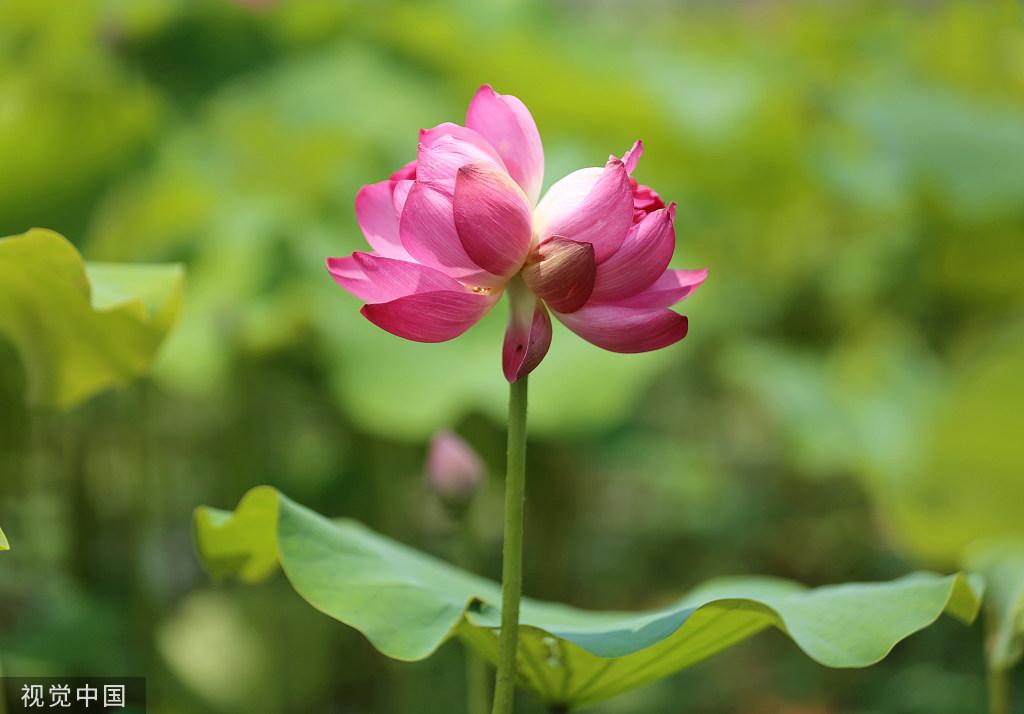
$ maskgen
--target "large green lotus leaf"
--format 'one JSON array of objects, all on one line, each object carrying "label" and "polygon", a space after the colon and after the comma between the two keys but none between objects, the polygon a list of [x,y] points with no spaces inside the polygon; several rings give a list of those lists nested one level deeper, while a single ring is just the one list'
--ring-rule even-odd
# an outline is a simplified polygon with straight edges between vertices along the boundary
[{"label": "large green lotus leaf", "polygon": [[[593,612],[524,598],[521,616],[520,682],[547,701],[574,708],[599,701],[689,667],[767,628],[778,627],[815,661],[831,667],[863,667],[883,659],[897,642],[934,622],[943,612],[969,623],[979,608],[980,586],[961,575],[914,574],[885,584],[850,584],[810,589],[789,581],[764,577],[729,578],[705,583],[666,607],[645,613]],[[294,503],[270,487],[256,487],[245,496],[234,513],[202,507],[196,511],[195,525],[198,551],[213,577],[236,576],[249,583],[267,577],[279,563],[295,590],[314,607],[363,633],[381,653],[398,660],[419,660],[430,655],[446,640],[457,635],[493,662],[497,652],[500,586],[384,537],[351,520],[332,521]]]},{"label": "large green lotus leaf", "polygon": [[984,576],[986,591],[985,605],[988,636],[986,643],[986,655],[991,668],[997,670],[1009,670],[1024,656],[1024,540],[987,543],[972,549],[964,559],[965,567]]},{"label": "large green lotus leaf", "polygon": [[0,239],[0,333],[10,340],[21,356],[27,378],[28,399],[31,405],[67,408],[106,387],[124,383],[144,373],[179,312],[184,272],[179,265],[136,265],[86,264],[71,242],[51,231],[36,228],[23,234]]}]

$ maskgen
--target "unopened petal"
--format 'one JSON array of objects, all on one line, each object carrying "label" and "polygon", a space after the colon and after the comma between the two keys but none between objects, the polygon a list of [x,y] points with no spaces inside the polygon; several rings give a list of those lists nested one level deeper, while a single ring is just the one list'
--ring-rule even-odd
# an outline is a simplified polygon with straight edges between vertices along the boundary
[{"label": "unopened petal", "polygon": [[673,344],[686,336],[688,324],[687,318],[668,309],[658,308],[639,309],[614,305],[589,304],[572,314],[555,314],[570,330],[595,345],[610,351],[622,353],[639,353],[659,349]]},{"label": "unopened petal", "polygon": [[464,248],[455,226],[452,188],[442,183],[428,183],[417,179],[409,194],[404,206],[399,227],[402,245],[416,261],[434,268],[462,282],[479,286],[497,286],[503,282],[502,278],[486,271],[471,259]]},{"label": "unopened petal", "polygon": [[476,264],[496,275],[509,275],[517,271],[524,261],[531,244],[531,212],[528,200],[520,187],[504,172],[490,165],[477,163],[464,166],[458,170],[453,201],[455,227],[465,251]]},{"label": "unopened petal", "polygon": [[633,194],[626,168],[620,160],[611,158],[604,169],[582,169],[564,178],[551,187],[534,212],[534,233],[540,243],[556,235],[593,245],[597,262],[601,263],[613,254],[623,242],[633,221]]},{"label": "unopened petal", "polygon": [[482,294],[464,290],[417,293],[388,302],[365,305],[361,310],[362,314],[374,324],[395,335],[413,341],[431,343],[446,341],[459,336],[479,321],[492,307],[500,294]]},{"label": "unopened petal", "polygon": [[542,244],[522,271],[523,280],[533,293],[544,300],[553,310],[564,313],[571,313],[582,307],[589,299],[594,288],[596,271],[594,247],[590,244],[557,237]]},{"label": "unopened petal", "polygon": [[393,181],[384,181],[363,186],[356,195],[355,210],[358,223],[368,242],[378,254],[396,258],[408,259],[409,255],[402,245],[399,235],[399,225],[392,196]]},{"label": "unopened petal", "polygon": [[379,303],[422,292],[459,291],[465,289],[459,282],[435,269],[417,263],[389,258],[362,252],[357,252],[350,256],[341,258],[328,258],[327,263],[328,270],[337,283],[361,300],[368,303]]},{"label": "unopened petal", "polygon": [[629,307],[644,308],[667,307],[674,305],[692,294],[707,278],[708,272],[705,268],[700,270],[668,270],[649,287],[637,294],[614,302],[617,305]]},{"label": "unopened petal", "polygon": [[510,383],[514,382],[533,371],[540,363],[549,349],[552,337],[552,328],[549,314],[543,303],[532,294],[522,283],[515,279],[509,286],[510,316],[504,339],[502,359],[504,375]]},{"label": "unopened petal", "polygon": [[498,152],[513,179],[521,186],[532,204],[537,203],[543,179],[544,159],[542,143],[538,130],[532,116],[524,104],[515,96],[498,94],[489,85],[484,85],[477,92],[471,101],[467,112],[466,125],[484,136]]},{"label": "unopened petal", "polygon": [[657,280],[667,268],[675,249],[675,237],[673,221],[674,209],[662,209],[648,215],[639,223],[632,227],[621,247],[610,257],[598,266],[592,300],[599,302],[611,302],[639,293]]}]

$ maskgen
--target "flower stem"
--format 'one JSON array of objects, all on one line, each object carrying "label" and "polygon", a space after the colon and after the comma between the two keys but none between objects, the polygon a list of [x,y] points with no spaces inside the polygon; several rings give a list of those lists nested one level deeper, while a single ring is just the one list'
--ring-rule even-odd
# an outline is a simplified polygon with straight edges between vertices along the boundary
[{"label": "flower stem", "polygon": [[999,669],[990,666],[987,673],[989,700],[989,708],[990,714],[1010,714],[1012,710],[1011,703],[1010,685],[1007,677],[1007,673],[1005,669]]},{"label": "flower stem", "polygon": [[[466,680],[467,714],[487,714],[491,703],[490,694],[491,674],[487,662],[467,645],[463,645]],[[478,533],[474,522],[472,506],[463,515],[460,530],[462,540],[458,561],[463,568],[472,572],[478,570],[479,558],[477,549]]]},{"label": "flower stem", "polygon": [[510,385],[507,457],[507,469],[505,491],[501,624],[497,673],[492,714],[512,714],[516,683],[519,609],[522,586],[522,563],[524,516],[526,428],[528,377],[524,376]]}]

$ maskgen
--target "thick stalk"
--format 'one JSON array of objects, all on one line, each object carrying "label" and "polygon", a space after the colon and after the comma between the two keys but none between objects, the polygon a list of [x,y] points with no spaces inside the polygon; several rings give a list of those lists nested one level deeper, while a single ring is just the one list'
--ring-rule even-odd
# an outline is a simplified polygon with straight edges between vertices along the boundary
[{"label": "thick stalk", "polygon": [[504,527],[501,623],[497,674],[492,714],[512,714],[516,682],[516,664],[520,597],[522,588],[522,564],[524,517],[526,427],[528,377],[524,376],[510,385]]},{"label": "thick stalk", "polygon": [[1011,714],[1012,708],[1011,704],[1010,685],[1007,675],[1007,670],[990,667],[987,676],[988,682],[989,710],[990,714]]}]

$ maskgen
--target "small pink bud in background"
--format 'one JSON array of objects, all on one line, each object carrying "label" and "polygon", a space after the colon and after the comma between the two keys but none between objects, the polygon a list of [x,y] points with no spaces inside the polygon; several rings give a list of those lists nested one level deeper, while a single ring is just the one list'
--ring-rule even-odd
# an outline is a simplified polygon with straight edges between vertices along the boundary
[{"label": "small pink bud in background", "polygon": [[481,459],[468,443],[455,433],[449,430],[442,430],[433,437],[428,452],[426,462],[426,478],[428,486],[450,507],[465,508],[471,500],[484,476],[485,468]]}]

